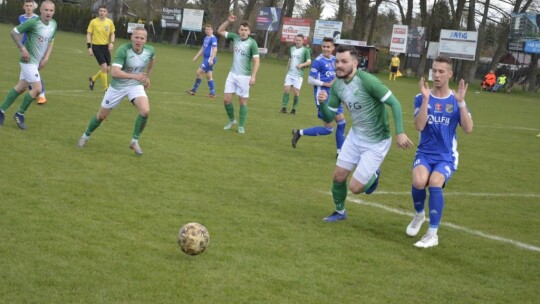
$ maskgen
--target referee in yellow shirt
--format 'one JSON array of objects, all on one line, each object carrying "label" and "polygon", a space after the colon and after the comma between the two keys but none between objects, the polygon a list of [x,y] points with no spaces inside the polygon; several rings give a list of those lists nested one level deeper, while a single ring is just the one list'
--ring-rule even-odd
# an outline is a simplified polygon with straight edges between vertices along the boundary
[{"label": "referee in yellow shirt", "polygon": [[107,78],[108,68],[111,64],[111,51],[113,50],[115,38],[115,27],[113,21],[107,17],[107,10],[106,6],[100,6],[98,12],[98,17],[91,20],[87,29],[87,47],[89,56],[94,56],[100,66],[100,70],[93,76],[89,76],[89,87],[92,91],[96,82],[100,77],[105,91],[108,89],[108,82]]},{"label": "referee in yellow shirt", "polygon": [[394,81],[395,81],[397,73],[398,73],[400,62],[400,60],[397,53],[396,52],[391,60],[390,67],[390,69],[389,80]]}]

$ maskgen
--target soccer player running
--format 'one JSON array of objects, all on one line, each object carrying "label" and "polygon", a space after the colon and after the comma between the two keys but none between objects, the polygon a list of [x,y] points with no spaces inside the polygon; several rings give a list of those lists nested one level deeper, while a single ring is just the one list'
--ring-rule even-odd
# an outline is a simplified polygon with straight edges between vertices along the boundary
[{"label": "soccer player running", "polygon": [[281,113],[287,113],[287,108],[291,86],[294,88],[294,102],[290,114],[296,114],[296,110],[299,102],[299,95],[303,81],[304,71],[303,69],[311,65],[311,55],[309,49],[304,46],[304,34],[298,34],[295,38],[295,46],[290,48],[290,53],[284,85],[284,91],[282,101],[282,106]]},{"label": "soccer player running", "polygon": [[87,29],[86,39],[87,43],[88,54],[95,57],[101,69],[93,76],[89,76],[89,86],[90,90],[94,89],[95,82],[100,78],[103,85],[105,92],[108,88],[108,76],[107,78],[108,69],[111,64],[111,52],[114,48],[115,36],[115,27],[113,21],[107,17],[107,7],[103,5],[98,8],[98,17],[91,20]]},{"label": "soccer player running", "polygon": [[131,103],[137,107],[138,113],[134,126],[132,138],[129,147],[138,155],[142,155],[143,151],[140,146],[138,140],[146,125],[149,114],[149,100],[145,92],[150,86],[150,79],[155,61],[155,52],[152,46],[146,45],[147,37],[147,31],[142,27],[138,27],[133,30],[130,42],[124,44],[117,49],[112,66],[111,73],[112,79],[110,88],[106,91],[99,110],[96,115],[92,117],[86,130],[78,141],[78,145],[81,149],[86,145],[93,131],[97,129],[110,113],[115,108],[119,105],[123,98],[127,96]]},{"label": "soccer player running", "polygon": [[[26,21],[33,18],[39,18],[39,16],[35,14],[34,13],[34,9],[37,8],[37,4],[32,0],[25,0],[23,6],[25,13],[19,16],[19,24],[21,24]],[[37,101],[38,104],[41,105],[45,104],[47,101],[45,95],[45,85],[44,87],[43,79],[41,79],[41,83],[42,89]],[[23,46],[26,42],[26,33],[23,33],[23,37],[22,40]],[[31,90],[31,87],[29,87],[29,90]]]},{"label": "soccer player running", "polygon": [[[21,54],[20,62],[21,71],[18,83],[8,93],[0,107],[0,125],[3,125],[5,118],[5,112],[22,93],[30,86],[31,88],[24,98],[18,110],[14,115],[14,119],[18,127],[23,130],[27,129],[25,122],[25,113],[35,98],[38,98],[42,88],[39,70],[43,69],[47,63],[51,54],[57,26],[56,21],[52,19],[55,11],[55,5],[52,1],[46,0],[40,6],[40,18],[33,18],[15,27],[11,32],[11,37],[19,49]],[[22,40],[24,32],[27,34],[27,40],[23,45]]]},{"label": "soccer player running", "polygon": [[205,73],[207,79],[210,92],[207,97],[215,98],[215,87],[213,77],[213,67],[217,61],[217,57],[218,43],[217,39],[213,34],[213,29],[211,24],[205,24],[204,28],[206,36],[204,39],[203,44],[201,48],[194,57],[192,61],[196,61],[199,56],[203,53],[203,60],[200,66],[197,70],[197,74],[195,82],[192,89],[186,92],[191,95],[195,95],[200,84],[201,84],[202,80],[203,73]]},{"label": "soccer player running", "polygon": [[463,79],[459,82],[457,93],[449,88],[449,81],[453,78],[452,61],[449,57],[438,56],[432,64],[433,88],[429,88],[428,82],[422,77],[419,82],[420,92],[415,98],[414,103],[415,110],[414,115],[414,121],[416,128],[420,133],[420,139],[413,164],[411,193],[416,215],[407,227],[406,232],[409,236],[416,236],[425,220],[424,208],[426,196],[426,186],[429,190],[429,216],[430,220],[428,232],[413,246],[424,248],[438,246],[438,227],[440,223],[444,206],[443,188],[457,168],[458,159],[456,129],[459,124],[465,133],[471,133],[473,129],[473,121],[465,103],[465,96],[468,86]]},{"label": "soccer player running", "polygon": [[[324,36],[322,44],[322,54],[317,57],[313,62],[308,79],[308,83],[314,86],[314,97],[315,103],[318,109],[318,118],[323,121],[324,126],[318,126],[305,129],[292,129],[292,147],[296,148],[298,141],[302,135],[309,136],[330,135],[333,131],[333,125],[332,121],[328,122],[324,121],[320,109],[320,103],[318,99],[318,94],[321,90],[329,93],[332,85],[335,79],[335,68],[336,58],[332,54],[335,48],[333,38]],[[335,120],[337,124],[337,129],[335,134],[337,154],[339,154],[345,139],[346,120],[343,114],[343,107],[339,105]]]},{"label": "soccer player running", "polygon": [[[239,120],[238,133],[242,134],[245,133],[245,123],[248,111],[248,105],[249,91],[251,86],[255,85],[256,77],[260,64],[258,46],[254,39],[250,38],[250,23],[244,20],[240,25],[237,34],[225,31],[229,24],[237,20],[237,16],[231,14],[226,21],[218,27],[218,34],[224,37],[228,40],[232,40],[234,52],[232,65],[225,84],[224,95],[224,105],[229,121],[223,130],[230,130],[237,122],[234,116],[234,107],[232,103],[232,97],[234,93],[239,96]],[[250,64],[253,60],[253,66]]]},{"label": "soccer player running", "polygon": [[357,69],[358,63],[358,52],[353,46],[341,45],[337,47],[336,62],[336,71],[337,79],[332,86],[329,97],[327,91],[320,90],[318,97],[321,102],[328,98],[328,102],[322,102],[320,108],[323,118],[327,122],[332,121],[338,111],[338,107],[342,104],[349,110],[353,126],[347,136],[341,152],[338,157],[333,175],[333,181],[332,192],[335,205],[335,211],[323,220],[327,222],[333,222],[346,219],[345,201],[347,196],[347,179],[351,171],[355,170],[349,182],[349,189],[356,194],[363,193],[370,194],[377,188],[380,174],[380,167],[391,146],[392,137],[391,136],[386,106],[391,107],[395,124],[397,146],[404,149],[414,145],[403,131],[401,107],[399,102],[389,89],[371,74]]}]

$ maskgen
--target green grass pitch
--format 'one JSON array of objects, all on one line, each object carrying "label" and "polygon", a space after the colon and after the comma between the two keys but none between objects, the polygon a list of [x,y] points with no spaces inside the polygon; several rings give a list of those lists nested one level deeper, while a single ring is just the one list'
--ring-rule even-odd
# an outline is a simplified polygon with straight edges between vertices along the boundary
[{"label": "green grass pitch", "polygon": [[[318,125],[312,99],[312,89],[305,79],[297,116],[279,114],[286,61],[262,58],[256,85],[252,87],[245,135],[222,130],[227,120],[222,101],[223,85],[231,63],[231,54],[219,52],[215,75],[218,98],[208,99],[205,79],[195,97],[184,92],[192,86],[199,63],[190,61],[198,49],[154,44],[157,56],[150,90],[151,114],[140,142],[145,154],[138,158],[128,147],[137,111],[126,99],[93,134],[85,149],[76,148],[76,142],[99,107],[103,94],[99,81],[94,91],[89,91],[87,77],[99,69],[94,59],[87,55],[84,35],[58,32],[50,61],[42,72],[49,102],[44,106],[32,105],[26,115],[27,131],[18,130],[12,118],[21,98],[7,111],[5,124],[0,130],[0,303],[469,303],[536,303],[540,286],[540,137],[540,96],[517,92],[508,94],[479,92],[479,84],[471,84],[466,98],[476,126],[471,136],[459,132],[460,166],[445,190],[446,200],[438,247],[420,251],[412,245],[419,239],[406,237],[405,230],[413,212],[410,195],[413,149],[404,151],[393,146],[382,167],[383,173],[377,192],[370,196],[348,194],[348,221],[331,224],[322,221],[334,208],[330,194],[331,176],[335,163],[335,137],[301,138],[296,149],[291,149],[291,129]],[[0,25],[0,102],[16,82],[19,74],[18,53],[9,35],[12,26]],[[200,222],[208,228],[211,238],[209,247],[201,256],[189,256],[179,251],[175,238],[179,228],[187,222]],[[402,78],[391,84],[383,73],[379,75],[402,103],[406,133],[417,144],[418,136],[413,125],[413,99],[418,91],[417,79]]]}]

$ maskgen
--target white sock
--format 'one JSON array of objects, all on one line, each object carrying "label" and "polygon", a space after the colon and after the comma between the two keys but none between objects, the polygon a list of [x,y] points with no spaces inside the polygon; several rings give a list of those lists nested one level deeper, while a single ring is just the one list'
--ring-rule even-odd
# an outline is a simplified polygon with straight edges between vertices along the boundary
[{"label": "white sock", "polygon": [[438,228],[433,228],[431,227],[429,228],[427,233],[431,235],[437,235]]}]

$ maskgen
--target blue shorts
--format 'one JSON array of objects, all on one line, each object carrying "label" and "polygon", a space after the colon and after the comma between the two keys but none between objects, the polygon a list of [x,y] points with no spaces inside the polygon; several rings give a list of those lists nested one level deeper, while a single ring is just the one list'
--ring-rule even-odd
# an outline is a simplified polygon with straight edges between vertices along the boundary
[{"label": "blue shorts", "polygon": [[[317,99],[317,91],[314,92],[314,97],[315,105],[317,106],[318,112],[317,117],[322,120],[323,120],[323,117],[321,112],[320,111],[319,102]],[[336,115],[342,114],[344,110],[343,111],[343,106],[340,104],[337,111]],[[326,91],[329,97],[330,88],[328,88],[324,87],[326,88],[321,88],[321,89]]]},{"label": "blue shorts", "polygon": [[413,169],[417,166],[422,165],[426,168],[430,174],[434,171],[441,173],[445,178],[445,183],[448,182],[451,177],[455,171],[455,167],[453,161],[447,161],[435,160],[423,154],[416,153],[415,158],[413,164]]},{"label": "blue shorts", "polygon": [[214,59],[213,65],[211,65],[210,65],[208,61],[210,59],[205,57],[203,60],[202,65],[201,63],[200,67],[204,72],[208,73],[213,71],[213,67],[217,62],[217,58],[214,58]]}]

